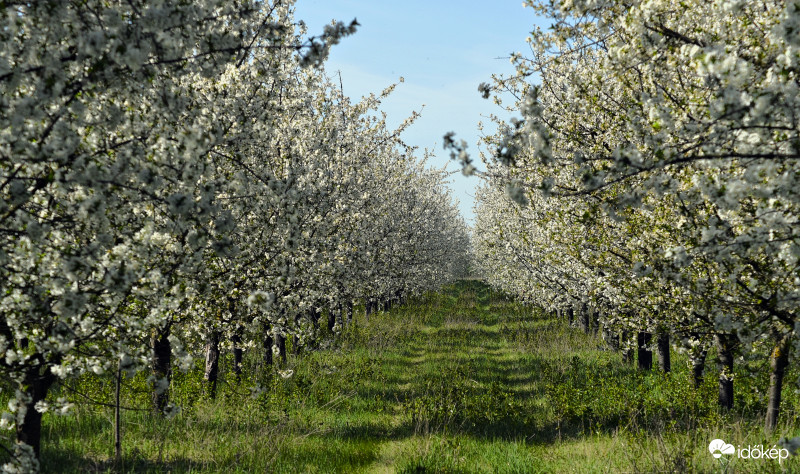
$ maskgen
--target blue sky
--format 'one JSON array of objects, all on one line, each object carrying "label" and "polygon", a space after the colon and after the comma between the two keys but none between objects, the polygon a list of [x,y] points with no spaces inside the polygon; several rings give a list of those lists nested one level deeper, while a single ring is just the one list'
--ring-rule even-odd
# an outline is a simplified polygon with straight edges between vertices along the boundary
[{"label": "blue sky", "polygon": [[[514,71],[507,57],[514,51],[525,52],[527,48],[525,40],[537,19],[531,8],[523,8],[521,0],[427,0],[371,0],[297,0],[295,18],[306,22],[310,34],[320,34],[324,25],[334,19],[348,22],[355,17],[361,25],[355,35],[345,38],[334,48],[326,65],[329,75],[341,70],[344,92],[354,100],[373,92],[377,93],[403,76],[405,80],[383,104],[390,127],[399,124],[415,110],[422,110],[422,116],[402,135],[405,142],[421,149],[428,148],[436,155],[428,164],[439,168],[449,161],[449,154],[442,149],[442,136],[450,130],[468,142],[471,154],[478,160],[479,121],[487,125],[486,133],[495,130],[484,116],[491,114],[507,117],[492,101],[482,99],[477,89],[480,82],[490,82],[491,74],[510,74]],[[478,183],[478,177],[465,178],[457,172],[451,186],[460,204],[462,214],[471,224],[474,189]],[[456,163],[451,163],[448,169],[457,170]]]}]

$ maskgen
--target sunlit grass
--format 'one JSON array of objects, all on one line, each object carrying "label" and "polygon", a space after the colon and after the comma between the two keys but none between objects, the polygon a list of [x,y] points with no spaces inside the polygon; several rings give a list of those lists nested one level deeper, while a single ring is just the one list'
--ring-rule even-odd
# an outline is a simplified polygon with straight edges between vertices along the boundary
[{"label": "sunlit grass", "polygon": [[[172,389],[175,400],[183,406],[183,412],[170,422],[153,416],[147,410],[123,412],[123,464],[113,464],[112,412],[106,407],[80,406],[72,417],[45,416],[43,466],[45,471],[146,472],[519,472],[781,472],[778,462],[734,460],[726,468],[707,453],[708,441],[720,437],[733,444],[774,444],[782,435],[799,435],[798,398],[790,386],[784,393],[786,410],[776,434],[765,435],[762,427],[763,401],[752,393],[764,380],[737,374],[737,411],[723,415],[715,408],[716,387],[713,369],[700,389],[691,388],[686,359],[676,356],[673,374],[639,373],[593,335],[586,335],[471,280],[365,320],[362,312],[332,348],[288,358],[295,375],[286,379],[258,371],[260,356],[255,350],[247,356],[248,371],[257,375],[237,383],[230,377],[230,360],[224,359],[219,397],[211,401],[202,394],[199,369],[176,377]],[[147,408],[147,393],[141,379],[127,380],[124,406]],[[100,398],[111,395],[108,381],[87,380],[82,386]],[[800,467],[793,458],[783,466],[789,472]],[[261,392],[250,391],[259,384]]]}]

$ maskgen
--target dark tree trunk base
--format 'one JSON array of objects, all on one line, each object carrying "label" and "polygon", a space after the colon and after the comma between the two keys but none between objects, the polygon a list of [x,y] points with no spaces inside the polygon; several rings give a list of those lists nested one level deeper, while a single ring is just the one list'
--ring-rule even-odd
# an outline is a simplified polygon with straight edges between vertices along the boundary
[{"label": "dark tree trunk base", "polygon": [[630,335],[627,331],[623,331],[620,336],[620,345],[623,349],[622,350],[622,357],[623,363],[629,364],[633,364],[634,360],[633,355],[633,351],[628,344]]},{"label": "dark tree trunk base", "polygon": [[692,366],[692,374],[693,386],[696,388],[700,387],[704,379],[704,371],[707,354],[707,350],[701,350],[697,355],[691,358]]},{"label": "dark tree trunk base", "polygon": [[279,351],[279,356],[283,365],[285,365],[287,360],[286,343],[286,337],[283,335],[277,335],[277,343]]},{"label": "dark tree trunk base", "polygon": [[589,334],[590,330],[590,315],[588,306],[584,302],[581,306],[579,317],[579,327],[585,334]]},{"label": "dark tree trunk base", "polygon": [[[170,325],[167,325],[160,333],[154,334],[151,340],[151,346],[153,351],[152,372],[157,382],[164,380],[169,384],[171,373],[171,344],[168,338],[170,334]],[[163,414],[169,400],[168,388],[162,390],[154,389],[152,395],[152,406],[154,413]]]},{"label": "dark tree trunk base", "polygon": [[715,338],[718,354],[718,361],[720,369],[719,382],[719,391],[718,402],[720,407],[724,410],[729,410],[733,408],[734,404],[734,382],[732,377],[734,357],[733,356],[733,350],[735,343],[734,336],[728,335],[721,335],[717,334]]},{"label": "dark tree trunk base", "polygon": [[274,340],[272,334],[271,328],[267,327],[265,331],[266,336],[263,342],[264,354],[264,364],[268,367],[273,365],[273,350]]},{"label": "dark tree trunk base", "polygon": [[237,332],[232,336],[231,340],[233,347],[233,354],[234,358],[233,365],[233,371],[235,375],[237,382],[241,380],[242,368],[243,354],[243,350],[241,346],[241,335]]},{"label": "dark tree trunk base", "polygon": [[368,323],[370,315],[374,312],[374,308],[373,303],[370,299],[367,299],[365,305],[365,318]]},{"label": "dark tree trunk base", "polygon": [[[56,377],[50,372],[49,367],[45,367],[39,370],[35,369],[26,376],[21,390],[32,398],[26,405],[27,410],[21,425],[17,425],[16,430],[16,440],[31,446],[37,458],[39,458],[41,449],[41,436],[42,418],[43,414],[36,410],[35,406],[39,402],[45,400],[49,390],[56,381]],[[40,374],[40,370],[45,372]]]},{"label": "dark tree trunk base", "polygon": [[640,332],[637,335],[637,352],[638,368],[641,370],[651,370],[653,361],[652,352],[648,348],[652,340],[652,333]]},{"label": "dark tree trunk base", "polygon": [[327,321],[327,326],[329,333],[333,333],[334,328],[336,321],[336,311],[332,309],[329,309]]},{"label": "dark tree trunk base", "polygon": [[788,365],[791,346],[790,343],[791,339],[789,335],[784,335],[777,343],[773,349],[770,358],[770,384],[768,392],[768,405],[765,423],[765,428],[767,432],[771,432],[777,427],[780,411],[781,397],[781,393],[785,371]]},{"label": "dark tree trunk base", "polygon": [[613,331],[604,328],[604,337],[607,343],[611,350],[616,351],[620,350],[620,343],[619,334],[613,332]]},{"label": "dark tree trunk base", "polygon": [[657,339],[657,357],[659,369],[665,373],[669,373],[671,370],[670,343],[670,338],[669,334],[664,332],[665,333],[659,333]]},{"label": "dark tree trunk base", "polygon": [[219,331],[212,331],[206,345],[206,353],[204,377],[207,387],[207,392],[210,398],[214,399],[216,395],[217,382],[218,378],[219,360],[220,351],[219,347],[220,339],[220,335]]}]

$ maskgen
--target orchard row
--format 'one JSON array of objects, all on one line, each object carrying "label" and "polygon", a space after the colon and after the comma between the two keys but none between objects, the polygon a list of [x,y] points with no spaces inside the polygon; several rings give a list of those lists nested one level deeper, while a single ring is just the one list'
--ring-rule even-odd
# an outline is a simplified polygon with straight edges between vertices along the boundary
[{"label": "orchard row", "polygon": [[[485,183],[476,199],[475,258],[489,282],[549,310],[575,314],[586,328],[593,314],[610,339],[643,352],[657,347],[668,355],[669,344],[688,353],[697,380],[702,377],[706,355],[713,348],[719,364],[719,404],[724,410],[734,407],[734,364],[761,361],[760,368],[770,371],[765,429],[772,432],[778,422],[785,369],[800,347],[800,221],[800,11],[796,3],[779,1],[588,1],[528,3],[553,22],[551,30],[534,30],[529,39],[530,55],[514,55],[518,73],[481,86],[484,96],[494,95],[498,103],[511,95],[516,101],[507,109],[520,111],[523,119],[500,124],[500,132],[485,140],[491,151]],[[468,173],[474,170],[469,157],[453,139],[450,143]]]},{"label": "orchard row", "polygon": [[73,401],[47,396],[62,381],[90,374],[150,373],[155,411],[170,414],[169,375],[175,369],[188,366],[195,357],[206,357],[206,378],[213,395],[220,346],[243,350],[265,347],[281,356],[288,336],[298,348],[318,343],[320,318],[329,315],[331,333],[337,333],[356,303],[370,309],[438,286],[466,270],[467,229],[446,189],[447,172],[428,168],[398,136],[416,116],[391,131],[376,108],[393,88],[352,103],[321,67],[330,47],[356,30],[357,22],[330,24],[320,36],[307,38],[302,24],[294,22],[291,1],[91,1],[77,2],[3,2],[0,22],[0,387],[9,404],[0,421],[9,459],[4,470],[36,470],[43,412],[66,412]]}]

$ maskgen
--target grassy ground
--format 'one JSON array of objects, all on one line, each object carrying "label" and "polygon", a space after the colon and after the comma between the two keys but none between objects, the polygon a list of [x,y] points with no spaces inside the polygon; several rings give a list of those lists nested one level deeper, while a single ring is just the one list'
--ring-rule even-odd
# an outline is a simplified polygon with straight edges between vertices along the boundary
[{"label": "grassy ground", "polygon": [[[717,437],[735,445],[774,445],[780,436],[800,434],[794,381],[797,374],[790,374],[782,425],[774,435],[765,435],[762,427],[764,376],[737,375],[737,411],[722,415],[715,409],[715,375],[711,371],[704,386],[692,390],[685,361],[676,356],[673,374],[639,373],[599,340],[491,292],[480,282],[468,281],[364,322],[363,313],[333,347],[288,360],[295,374],[286,380],[273,374],[246,380],[239,384],[223,383],[216,401],[203,398],[197,371],[175,377],[172,394],[184,409],[173,421],[163,421],[142,410],[124,413],[123,466],[112,465],[111,409],[79,407],[72,417],[45,416],[43,463],[44,471],[207,472],[777,472],[800,472],[800,464],[793,457],[781,465],[773,460],[715,460],[708,452],[708,443]],[[126,383],[126,406],[146,406],[146,394],[136,379]],[[110,397],[110,381],[87,381],[80,386],[101,397]],[[251,372],[259,372],[256,352],[248,357]]]}]

